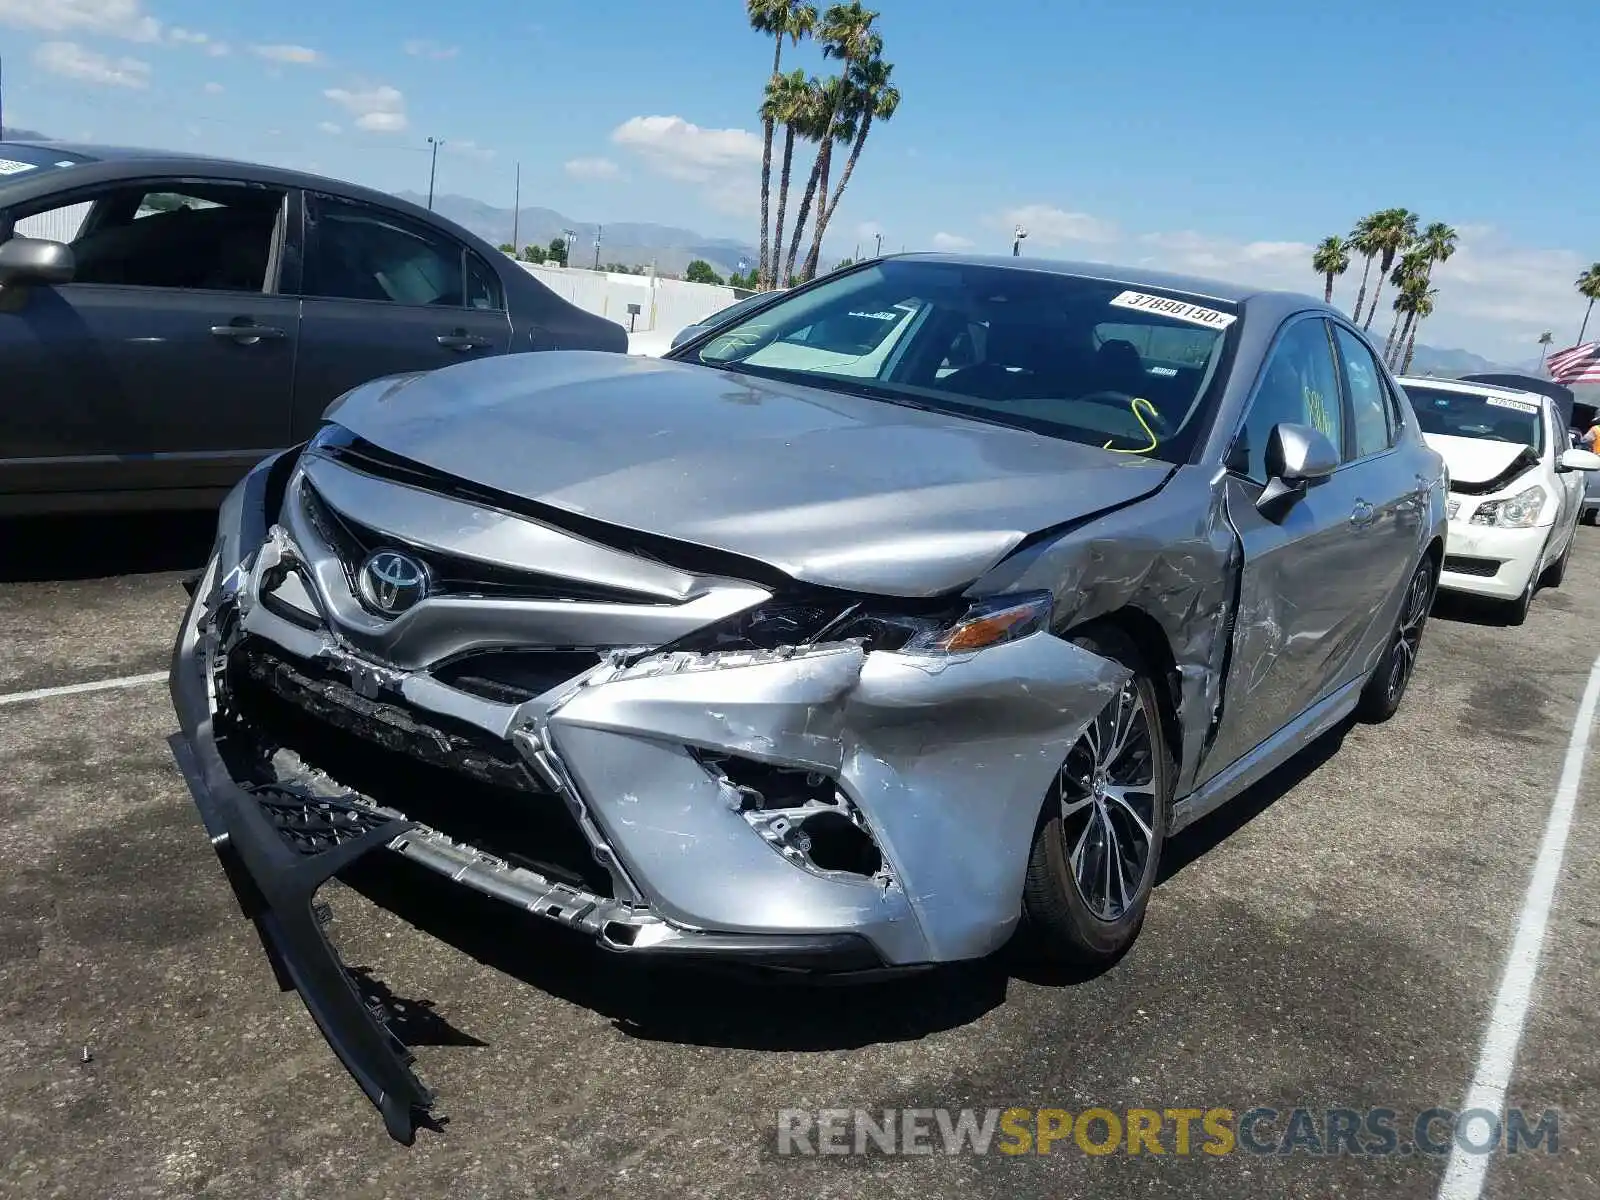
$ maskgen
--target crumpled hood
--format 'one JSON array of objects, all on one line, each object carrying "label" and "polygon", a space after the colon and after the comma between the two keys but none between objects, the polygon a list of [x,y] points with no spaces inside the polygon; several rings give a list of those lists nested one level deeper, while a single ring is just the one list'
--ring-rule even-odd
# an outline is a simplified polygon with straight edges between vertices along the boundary
[{"label": "crumpled hood", "polygon": [[373,381],[336,402],[326,416],[394,454],[461,478],[582,516],[756,559],[803,581],[888,595],[928,596],[965,586],[997,562],[1030,533],[1139,498],[1161,487],[1170,465],[1020,431],[867,399],[665,360],[586,352],[550,352],[486,358],[428,373]]},{"label": "crumpled hood", "polygon": [[1444,460],[1452,479],[1471,484],[1480,484],[1494,479],[1507,469],[1514,460],[1525,453],[1532,455],[1531,448],[1521,444],[1487,439],[1428,433],[1423,436],[1430,447],[1439,453]]}]

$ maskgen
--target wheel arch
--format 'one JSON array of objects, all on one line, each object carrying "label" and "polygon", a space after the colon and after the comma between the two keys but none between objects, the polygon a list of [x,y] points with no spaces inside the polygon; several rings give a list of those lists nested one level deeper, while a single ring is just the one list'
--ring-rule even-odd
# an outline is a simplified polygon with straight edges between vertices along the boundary
[{"label": "wheel arch", "polygon": [[1182,723],[1179,718],[1181,690],[1181,680],[1175,656],[1166,632],[1159,622],[1141,609],[1130,605],[1099,615],[1079,624],[1068,627],[1059,635],[1067,639],[1099,629],[1114,628],[1133,644],[1146,667],[1158,683],[1157,694],[1163,731],[1175,768],[1183,763]]}]

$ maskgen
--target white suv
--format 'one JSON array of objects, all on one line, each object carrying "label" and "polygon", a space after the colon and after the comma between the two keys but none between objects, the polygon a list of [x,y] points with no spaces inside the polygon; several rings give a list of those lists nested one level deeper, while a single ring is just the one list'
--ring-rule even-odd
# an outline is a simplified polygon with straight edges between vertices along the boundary
[{"label": "white suv", "polygon": [[1447,543],[1439,587],[1502,601],[1512,624],[1521,624],[1538,587],[1560,585],[1585,496],[1585,471],[1600,471],[1600,455],[1570,447],[1570,438],[1549,397],[1485,384],[1430,378],[1399,377],[1429,444],[1444,458],[1450,481]]}]

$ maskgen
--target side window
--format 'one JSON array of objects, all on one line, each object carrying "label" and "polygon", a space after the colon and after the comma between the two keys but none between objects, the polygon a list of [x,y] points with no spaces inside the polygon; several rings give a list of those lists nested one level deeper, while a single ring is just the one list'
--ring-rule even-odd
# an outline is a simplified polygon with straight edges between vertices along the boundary
[{"label": "side window", "polygon": [[503,311],[506,307],[500,280],[491,267],[469,251],[466,256],[466,295],[467,307],[482,310]]},{"label": "side window", "polygon": [[1325,323],[1321,318],[1296,321],[1285,330],[1267,360],[1255,395],[1228,457],[1228,468],[1263,484],[1267,479],[1264,454],[1272,427],[1283,422],[1306,425],[1326,435],[1336,449],[1343,445],[1343,424],[1337,371]]},{"label": "side window", "polygon": [[406,306],[465,307],[463,272],[464,248],[457,242],[379,208],[326,196],[307,194],[308,249],[302,292],[307,297],[387,302]]},{"label": "side window", "polygon": [[278,189],[224,182],[187,181],[163,186],[119,184],[88,193],[76,192],[67,204],[45,201],[17,212],[14,229],[17,235],[60,241],[72,247],[75,260],[74,283],[181,289],[263,292],[276,281],[267,278],[285,193]]},{"label": "side window", "polygon": [[1392,446],[1394,434],[1393,416],[1380,370],[1372,354],[1359,339],[1335,323],[1334,330],[1349,387],[1350,411],[1355,457],[1360,458],[1381,452]]}]

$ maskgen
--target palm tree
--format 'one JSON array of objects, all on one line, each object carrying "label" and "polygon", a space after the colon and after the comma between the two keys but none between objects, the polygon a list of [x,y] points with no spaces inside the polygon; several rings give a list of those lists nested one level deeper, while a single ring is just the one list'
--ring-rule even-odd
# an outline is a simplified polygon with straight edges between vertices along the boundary
[{"label": "palm tree", "polygon": [[767,290],[777,282],[779,275],[778,265],[782,252],[795,138],[816,120],[821,88],[814,78],[808,79],[804,71],[797,69],[789,74],[775,76],[769,81],[762,111],[763,120],[784,126],[784,138],[776,222],[773,231],[773,248],[770,260],[764,260],[759,278],[760,290]]},{"label": "palm tree", "polygon": [[1442,222],[1431,223],[1423,229],[1417,240],[1428,261],[1428,274],[1431,279],[1431,270],[1434,265],[1445,262],[1452,256],[1457,248],[1458,235],[1455,229]]},{"label": "palm tree", "polygon": [[1368,279],[1373,261],[1379,252],[1375,232],[1381,214],[1374,213],[1358,221],[1347,240],[1347,245],[1352,252],[1363,256],[1365,261],[1361,285],[1352,318],[1352,322],[1359,322],[1365,300]]},{"label": "palm tree", "polygon": [[811,209],[820,189],[826,200],[827,172],[833,143],[837,141],[852,141],[855,129],[854,115],[847,96],[849,88],[840,77],[831,77],[819,85],[810,106],[807,120],[800,128],[801,135],[819,144],[804,194],[779,284],[784,286],[793,279],[800,245]]},{"label": "palm tree", "polygon": [[1401,319],[1404,314],[1408,329],[1410,322],[1410,308],[1401,303],[1406,288],[1415,286],[1420,282],[1425,287],[1428,278],[1429,264],[1425,252],[1419,248],[1407,252],[1395,267],[1389,279],[1398,291],[1394,305],[1395,319],[1385,344],[1384,355],[1385,361],[1392,364],[1398,357],[1399,348],[1404,342],[1405,334],[1401,327]]},{"label": "palm tree", "polygon": [[[746,0],[747,15],[752,29],[772,36],[775,44],[771,79],[777,79],[780,74],[782,44],[786,35],[794,46],[814,28],[818,16],[815,7],[800,0]],[[775,123],[763,110],[763,149],[761,195],[761,223],[758,280],[765,288],[769,270],[769,213],[771,157]]]},{"label": "palm tree", "polygon": [[1600,298],[1600,261],[1591,265],[1576,281],[1577,291],[1588,300],[1585,317],[1576,344],[1582,344],[1586,331],[1589,318],[1595,301]]},{"label": "palm tree", "polygon": [[1374,239],[1379,252],[1379,275],[1374,287],[1372,302],[1362,328],[1367,331],[1375,314],[1385,275],[1389,274],[1397,257],[1409,248],[1417,236],[1417,215],[1403,208],[1383,210],[1374,231]]},{"label": "palm tree", "polygon": [[1346,241],[1336,235],[1324,239],[1316,248],[1312,260],[1313,270],[1325,278],[1325,302],[1331,304],[1335,277],[1346,272],[1351,264],[1350,248]]},{"label": "palm tree", "polygon": [[1403,361],[1399,374],[1405,374],[1409,372],[1414,354],[1418,329],[1423,319],[1431,315],[1434,310],[1434,299],[1438,290],[1427,287],[1427,280],[1423,279],[1411,285],[1411,297],[1409,302],[1412,309],[1409,323],[1410,327]]},{"label": "palm tree", "polygon": [[1539,368],[1543,369],[1549,346],[1553,343],[1553,333],[1550,331],[1543,331],[1537,340],[1541,347],[1541,356]]},{"label": "palm tree", "polygon": [[882,38],[873,27],[879,14],[864,8],[858,0],[848,4],[833,4],[823,14],[816,33],[825,57],[839,60],[844,68],[836,88],[831,89],[829,114],[824,128],[832,131],[849,119],[848,136],[837,138],[830,136],[821,138],[815,170],[820,189],[821,202],[818,209],[818,236],[807,258],[808,267],[813,269],[820,250],[820,232],[824,207],[828,198],[828,184],[834,140],[852,141],[855,133],[854,117],[858,116],[860,99],[849,77],[854,66],[882,54]]},{"label": "palm tree", "polygon": [[887,122],[896,114],[901,98],[900,91],[890,83],[893,67],[877,55],[863,62],[855,64],[850,73],[849,82],[856,92],[852,108],[860,114],[850,155],[831,199],[819,212],[814,240],[806,262],[805,272],[808,277],[815,274],[823,236],[856,165],[874,121]]}]

